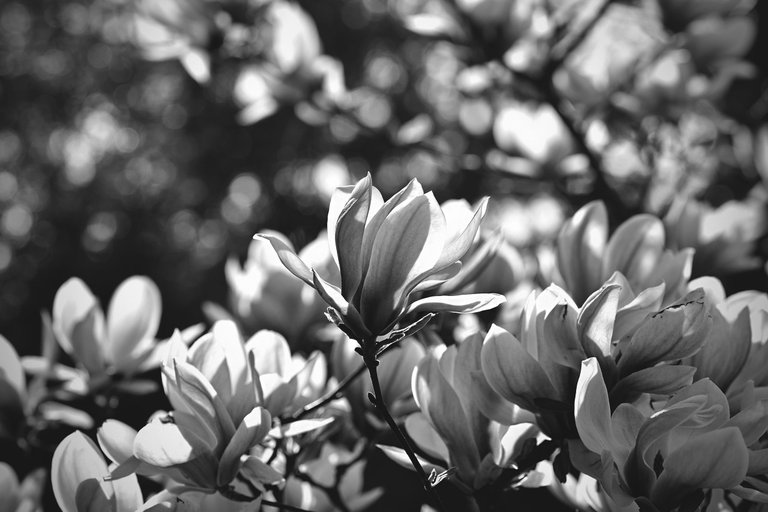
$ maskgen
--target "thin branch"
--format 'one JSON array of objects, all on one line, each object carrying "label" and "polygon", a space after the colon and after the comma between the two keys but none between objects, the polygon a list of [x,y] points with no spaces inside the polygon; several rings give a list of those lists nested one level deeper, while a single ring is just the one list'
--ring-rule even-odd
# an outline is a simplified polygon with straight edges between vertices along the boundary
[{"label": "thin branch", "polygon": [[438,510],[442,511],[447,510],[436,490],[433,486],[429,477],[419,462],[414,450],[407,438],[394,419],[389,411],[385,402],[380,382],[378,376],[377,367],[379,363],[376,354],[376,347],[375,340],[367,340],[361,344],[364,363],[368,370],[374,392],[373,396],[369,395],[369,397],[384,418],[390,428],[396,436],[401,446],[408,456],[421,481],[424,488],[427,493],[432,499]]},{"label": "thin branch", "polygon": [[[564,38],[552,49],[552,56],[549,60],[546,67],[545,76],[550,78],[554,73],[582,43],[600,20],[605,15],[613,0],[602,0],[602,3],[593,16],[584,25],[579,32],[569,37]],[[560,50],[560,46],[565,47]]]}]

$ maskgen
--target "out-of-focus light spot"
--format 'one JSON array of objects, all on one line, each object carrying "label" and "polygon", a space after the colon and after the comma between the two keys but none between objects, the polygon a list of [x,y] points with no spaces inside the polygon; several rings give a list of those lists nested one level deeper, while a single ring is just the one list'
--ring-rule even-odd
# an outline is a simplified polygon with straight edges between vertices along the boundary
[{"label": "out-of-focus light spot", "polygon": [[472,135],[479,136],[485,134],[490,130],[493,120],[493,111],[487,100],[480,98],[468,98],[460,104],[458,117],[463,128]]},{"label": "out-of-focus light spot", "polygon": [[379,129],[385,126],[390,120],[392,113],[391,105],[385,96],[377,94],[370,94],[364,101],[357,112],[357,116],[362,124],[373,129]]},{"label": "out-of-focus light spot", "polygon": [[85,249],[91,252],[101,252],[108,248],[115,236],[118,230],[118,223],[114,214],[109,212],[99,212],[92,217],[84,233],[82,242]]},{"label": "out-of-focus light spot", "polygon": [[7,209],[4,213],[0,222],[3,232],[8,236],[12,238],[21,239],[26,238],[32,228],[34,221],[32,214],[25,205],[17,204]]},{"label": "out-of-focus light spot", "polygon": [[384,53],[379,53],[369,58],[366,68],[366,76],[369,83],[376,88],[386,91],[394,89],[403,78],[403,67],[391,55]]},{"label": "out-of-focus light spot", "polygon": [[95,176],[96,169],[95,164],[96,158],[95,149],[90,140],[85,136],[78,133],[68,135],[63,149],[65,163],[64,172],[66,178],[73,186],[82,186],[91,182]]},{"label": "out-of-focus light spot", "polygon": [[332,136],[338,143],[346,143],[352,141],[357,136],[359,129],[349,120],[341,116],[335,116],[330,119],[328,126]]},{"label": "out-of-focus light spot", "polygon": [[18,181],[16,176],[6,171],[0,171],[0,202],[4,202],[12,200],[18,191]]},{"label": "out-of-focus light spot", "polygon": [[14,132],[8,131],[2,131],[0,134],[0,163],[10,163],[18,158],[22,148],[21,139]]},{"label": "out-of-focus light spot", "polygon": [[96,69],[103,69],[107,67],[111,64],[113,56],[112,48],[105,44],[95,44],[87,51],[87,59],[89,64]]},{"label": "out-of-focus light spot", "polygon": [[227,231],[220,221],[210,219],[203,222],[198,231],[198,240],[202,248],[209,250],[218,250],[223,248],[226,238]]},{"label": "out-of-focus light spot", "polygon": [[66,4],[59,13],[61,25],[66,32],[73,35],[83,35],[88,29],[89,13],[89,9],[80,3],[72,2]]},{"label": "out-of-focus light spot", "polygon": [[31,17],[29,12],[25,6],[19,3],[14,2],[6,5],[0,14],[0,29],[2,29],[6,36],[11,35],[22,35],[28,32],[31,26]]},{"label": "out-of-focus light spot", "polygon": [[236,225],[241,225],[248,221],[252,213],[252,209],[250,205],[237,203],[230,195],[222,201],[220,209],[222,218],[231,224]]},{"label": "out-of-focus light spot", "polygon": [[123,128],[115,139],[115,148],[122,153],[131,153],[137,149],[141,141],[141,137],[137,131],[131,128]]},{"label": "out-of-focus light spot", "polygon": [[197,220],[195,214],[188,210],[183,210],[176,213],[171,219],[171,232],[174,242],[178,247],[185,248],[189,247],[195,243],[197,232],[196,228]]},{"label": "out-of-focus light spot", "polygon": [[423,184],[425,188],[434,188],[439,178],[438,162],[431,154],[424,151],[414,151],[406,158],[405,167],[405,174],[410,178],[416,178]]},{"label": "out-of-focus light spot", "polygon": [[317,162],[312,171],[312,181],[315,188],[325,203],[329,202],[332,195],[336,188],[350,183],[350,174],[344,159],[338,155],[329,155]]},{"label": "out-of-focus light spot", "polygon": [[0,242],[0,273],[1,273],[9,268],[13,259],[13,251],[11,247],[7,244],[1,241]]},{"label": "out-of-focus light spot", "polygon": [[533,198],[528,205],[528,214],[533,228],[540,237],[546,239],[554,239],[557,235],[565,219],[563,209],[561,205],[557,200],[550,196],[539,196]]},{"label": "out-of-focus light spot", "polygon": [[57,50],[49,50],[37,58],[35,63],[37,73],[44,79],[52,79],[60,77],[68,73],[71,66],[70,58],[63,51]]},{"label": "out-of-focus light spot", "polygon": [[262,187],[259,181],[255,176],[248,174],[240,174],[230,183],[229,190],[229,198],[235,203],[242,206],[250,207],[258,201],[262,194]]},{"label": "out-of-focus light spot", "polygon": [[162,121],[165,127],[173,130],[182,128],[186,123],[188,116],[186,109],[182,106],[176,103],[173,103],[165,107],[162,114]]}]

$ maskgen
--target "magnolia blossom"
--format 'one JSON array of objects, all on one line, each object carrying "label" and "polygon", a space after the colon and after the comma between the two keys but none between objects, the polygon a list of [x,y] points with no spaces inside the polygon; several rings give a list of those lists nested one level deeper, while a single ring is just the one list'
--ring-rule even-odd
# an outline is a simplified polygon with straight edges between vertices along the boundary
[{"label": "magnolia blossom", "polygon": [[265,396],[253,354],[248,355],[234,323],[225,321],[215,323],[211,334],[200,339],[189,350],[175,334],[163,370],[163,382],[166,394],[174,409],[171,413],[156,415],[153,420],[136,433],[124,428],[102,427],[105,450],[121,464],[111,475],[115,479],[134,472],[142,474],[162,474],[183,485],[185,489],[211,494],[218,491],[225,496],[235,491],[232,483],[236,475],[241,472],[262,493],[266,486],[283,484],[283,476],[251,451],[258,445],[267,443],[268,439],[295,435],[324,425],[333,420],[309,420],[296,422],[272,429],[272,416],[265,406]]},{"label": "magnolia blossom", "polygon": [[133,5],[134,9],[132,20],[134,43],[141,49],[145,58],[152,60],[178,59],[191,77],[202,83],[210,81],[210,56],[207,51],[213,41],[219,34],[221,27],[216,26],[216,22],[214,3],[203,0],[170,0],[159,2],[148,0],[140,0]]},{"label": "magnolia blossom", "polygon": [[[261,239],[254,239],[250,245],[246,261],[242,266],[233,258],[229,259],[225,266],[225,273],[230,290],[231,306],[239,320],[250,330],[272,329],[281,333],[295,346],[306,336],[310,327],[316,323],[324,321],[325,304],[313,289],[295,278],[280,261],[269,243]],[[315,240],[302,249],[299,254],[300,258],[310,263],[325,279],[338,282],[338,271],[332,259],[323,233]],[[272,236],[280,237],[287,242],[279,233],[273,231]]]},{"label": "magnolia blossom", "polygon": [[548,436],[558,439],[573,437],[571,407],[574,390],[571,383],[575,381],[582,360],[595,356],[609,381],[612,403],[632,402],[645,393],[668,395],[691,383],[696,368],[684,365],[658,364],[677,361],[700,351],[710,324],[702,290],[696,290],[677,303],[657,312],[663,288],[649,289],[633,297],[618,275],[589,297],[580,309],[562,289],[553,285],[539,294],[532,294],[524,310],[520,339],[494,324],[486,336],[481,353],[482,370],[491,388],[508,401],[537,414],[537,423]]},{"label": "magnolia blossom", "polygon": [[41,469],[32,472],[20,482],[12,467],[4,462],[0,462],[0,503],[0,511],[5,512],[38,512],[42,511],[41,497],[45,486],[45,480],[47,475],[45,470]]},{"label": "magnolia blossom", "polygon": [[389,334],[404,317],[415,318],[437,312],[474,312],[492,308],[503,302],[503,297],[493,294],[478,294],[451,296],[430,296],[429,292],[458,272],[461,260],[472,245],[485,211],[485,200],[459,235],[450,237],[444,214],[431,193],[425,194],[416,179],[384,203],[380,192],[372,185],[370,174],[354,186],[339,188],[333,195],[328,216],[328,233],[331,252],[339,268],[341,277],[340,287],[327,282],[297,256],[293,248],[283,240],[268,234],[257,235],[270,241],[282,262],[292,273],[314,288],[329,305],[335,322],[355,339],[361,342]]},{"label": "magnolia blossom", "polygon": [[134,512],[142,506],[143,500],[136,476],[132,475],[120,480],[112,481],[105,478],[110,472],[99,449],[92,440],[77,430],[64,439],[55,450],[51,465],[51,478],[54,495],[59,506],[63,512],[80,512],[84,510],[96,510],[108,512]]},{"label": "magnolia blossom", "polygon": [[661,220],[649,214],[639,214],[622,223],[609,238],[607,210],[602,202],[594,201],[579,209],[560,231],[557,246],[557,266],[561,283],[578,304],[582,302],[616,271],[620,271],[634,290],[642,290],[665,282],[666,288],[665,303],[683,296],[690,275],[693,255],[693,249],[674,251],[666,249],[665,229]]},{"label": "magnolia blossom", "polygon": [[[98,301],[84,282],[78,278],[71,278],[60,287],[54,299],[52,315],[52,330],[59,344],[78,366],[77,370],[55,363],[53,352],[49,347],[47,357],[30,356],[24,358],[25,369],[34,374],[49,374],[67,381],[65,388],[70,391],[84,393],[103,384],[114,374],[129,376],[149,370],[159,365],[167,351],[168,341],[157,341],[155,337],[160,321],[162,302],[158,288],[149,278],[142,276],[133,276],[122,282],[111,298],[106,316]],[[196,334],[198,326],[194,326],[185,331],[183,339],[188,340]]]},{"label": "magnolia blossom", "polygon": [[[489,484],[501,474],[503,468],[512,467],[528,442],[539,437],[539,429],[533,424],[534,418],[531,413],[504,402],[490,387],[482,376],[480,358],[483,336],[477,331],[458,344],[447,348],[438,359],[434,352],[424,357],[414,371],[412,381],[413,394],[422,412],[411,415],[405,421],[406,430],[420,448],[434,460],[441,462],[442,466],[430,465],[441,475],[450,467],[455,469],[455,484],[468,494]],[[519,484],[525,486],[546,485],[546,481],[530,476]],[[399,449],[386,447],[386,452],[409,465]]]},{"label": "magnolia blossom", "polygon": [[571,460],[578,469],[599,480],[606,493],[622,507],[634,502],[650,504],[660,511],[672,510],[700,489],[726,489],[748,499],[760,497],[759,489],[743,487],[742,482],[753,483],[747,476],[753,463],[747,446],[765,433],[768,423],[764,421],[765,411],[762,406],[752,414],[743,414],[731,417],[726,397],[710,380],[703,379],[678,391],[658,410],[648,416],[640,409],[627,403],[611,408],[600,365],[595,357],[583,361],[577,386],[574,408],[579,440],[569,444]]}]

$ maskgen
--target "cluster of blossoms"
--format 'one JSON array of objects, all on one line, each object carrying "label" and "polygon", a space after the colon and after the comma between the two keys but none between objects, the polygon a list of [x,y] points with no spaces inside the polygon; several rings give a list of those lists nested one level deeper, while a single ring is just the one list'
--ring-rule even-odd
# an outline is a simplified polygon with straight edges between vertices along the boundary
[{"label": "cluster of blossoms", "polygon": [[[485,205],[451,202],[442,207],[415,180],[385,203],[368,176],[355,185],[338,189],[330,205],[327,249],[313,244],[298,255],[284,236],[266,232],[255,237],[249,261],[244,272],[231,262],[234,304],[247,304],[228,319],[215,320],[207,334],[196,326],[160,342],[155,340],[160,314],[159,292],[149,279],[134,276],[117,288],[106,316],[86,286],[76,278],[63,284],[56,297],[47,337],[63,347],[78,368],[63,367],[50,347],[45,357],[20,359],[8,341],[0,339],[4,401],[3,436],[14,436],[26,417],[45,416],[45,403],[66,402],[71,395],[115,398],[130,383],[150,381],[157,365],[169,410],[155,412],[139,430],[114,418],[102,421],[94,440],[81,430],[68,435],[55,449],[50,476],[56,500],[63,511],[259,510],[272,506],[315,511],[364,510],[382,496],[383,490],[365,485],[365,463],[375,450],[419,473],[432,497],[423,496],[434,507],[447,510],[439,497],[449,485],[482,510],[492,510],[510,489],[547,487],[564,502],[584,510],[756,510],[768,500],[768,295],[750,290],[727,296],[718,278],[690,278],[692,250],[667,249],[662,221],[647,215],[632,217],[609,236],[604,206],[592,202],[576,213],[560,231],[553,274],[557,284],[531,291],[510,330],[493,322],[512,311],[501,308],[505,296],[483,290],[483,273],[489,268],[517,268],[501,240],[483,228]],[[11,469],[3,470],[14,509],[39,506],[41,475],[32,474],[21,488]],[[305,331],[328,330],[316,340],[318,351],[296,348]],[[286,314],[248,316],[262,305],[295,312],[295,322]],[[395,430],[398,445],[380,440],[387,428]],[[316,300],[324,302],[329,323],[315,328],[322,316]],[[273,296],[266,291],[277,282],[286,282]],[[140,481],[155,489],[146,498]],[[28,390],[23,367],[33,376]],[[70,423],[87,431],[93,424]]]}]

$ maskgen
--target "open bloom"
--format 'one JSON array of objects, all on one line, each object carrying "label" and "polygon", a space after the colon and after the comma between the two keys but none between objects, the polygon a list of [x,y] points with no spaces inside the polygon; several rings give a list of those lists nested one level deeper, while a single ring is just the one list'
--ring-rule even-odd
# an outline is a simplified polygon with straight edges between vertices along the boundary
[{"label": "open bloom", "polygon": [[[230,291],[230,303],[233,311],[246,328],[252,332],[262,329],[271,329],[280,332],[295,347],[308,333],[313,324],[326,321],[323,315],[326,306],[313,289],[295,278],[280,261],[269,243],[264,240],[254,239],[250,245],[244,266],[233,258],[226,261],[225,272]],[[332,259],[323,233],[315,240],[302,249],[299,256],[317,270],[320,275],[331,281],[338,281],[338,271]],[[283,236],[275,232],[274,236],[279,237]]]},{"label": "open bloom", "polygon": [[[503,468],[512,467],[527,445],[539,436],[539,429],[532,423],[534,416],[529,412],[507,403],[493,391],[483,377],[480,359],[483,337],[476,331],[459,344],[448,347],[438,358],[434,352],[425,356],[414,370],[412,381],[413,394],[421,411],[409,416],[405,423],[406,430],[420,448],[434,460],[442,465],[434,468],[441,474],[450,466],[456,469],[454,481],[460,489],[469,494],[489,484],[500,476]],[[538,486],[542,481],[535,477],[520,481],[522,486]],[[386,452],[396,456],[396,460],[404,459],[396,448],[386,447]]]},{"label": "open bloom", "polygon": [[61,510],[65,512],[76,512],[86,510],[96,510],[114,512],[134,512],[143,504],[141,491],[135,475],[116,481],[104,480],[109,471],[107,465],[99,449],[94,442],[81,432],[76,431],[63,440],[55,450],[52,461],[51,478],[54,495]]},{"label": "open bloom", "polygon": [[666,237],[664,225],[660,219],[648,214],[635,215],[620,225],[612,235],[608,238],[608,214],[603,202],[594,201],[579,209],[560,231],[557,246],[557,264],[563,286],[577,303],[581,303],[616,271],[621,272],[634,290],[642,290],[666,282],[666,303],[683,295],[690,275],[693,256],[693,249],[666,250]]},{"label": "open bloom", "polygon": [[[71,278],[60,287],[54,299],[52,315],[52,330],[59,344],[78,366],[78,370],[55,364],[56,373],[68,376],[67,390],[83,393],[106,382],[110,376],[117,373],[129,376],[159,366],[168,347],[168,341],[157,341],[155,337],[160,323],[162,304],[159,289],[149,278],[142,276],[132,276],[121,283],[111,298],[106,315],[98,301],[86,284],[80,278]],[[41,369],[52,369],[53,361],[34,356],[24,358],[25,369],[32,373],[39,373]],[[197,327],[193,328],[183,336],[188,338]]]},{"label": "open bloom", "polygon": [[623,403],[612,411],[600,367],[595,357],[583,361],[575,398],[575,420],[580,440],[570,444],[571,459],[577,468],[600,481],[606,493],[621,506],[628,506],[634,501],[645,504],[648,510],[671,510],[680,505],[698,490],[727,489],[747,499],[765,499],[758,490],[743,487],[742,480],[749,484],[756,480],[747,477],[755,461],[746,447],[764,434],[767,427],[763,405],[748,414],[743,412],[731,417],[726,397],[710,380],[704,379],[684,388],[671,397],[662,408],[649,416],[633,405]]},{"label": "open bloom", "polygon": [[115,479],[134,472],[142,474],[164,474],[188,489],[210,494],[221,490],[225,497],[237,474],[241,473],[263,493],[266,485],[277,485],[283,483],[283,476],[250,451],[270,438],[290,436],[325,425],[333,420],[308,420],[272,429],[272,416],[265,406],[264,392],[255,364],[254,355],[247,355],[234,323],[225,321],[215,323],[211,334],[200,338],[189,350],[175,334],[163,370],[163,382],[167,396],[174,409],[171,413],[158,415],[136,433],[110,422],[104,424],[100,439],[109,455],[122,464],[111,474]]},{"label": "open bloom", "polygon": [[414,180],[384,203],[380,192],[372,185],[370,174],[354,186],[338,188],[332,197],[328,219],[328,233],[331,252],[340,270],[341,280],[340,287],[327,282],[297,256],[292,247],[283,240],[268,234],[257,235],[270,241],[282,262],[292,273],[314,288],[329,305],[334,319],[349,335],[360,342],[389,334],[404,317],[441,312],[474,312],[492,308],[503,302],[503,297],[493,294],[476,294],[452,296],[429,296],[428,292],[454,275],[460,268],[460,262],[473,243],[485,211],[485,200],[458,236],[450,236],[444,214],[431,193],[424,193],[418,181]]}]

